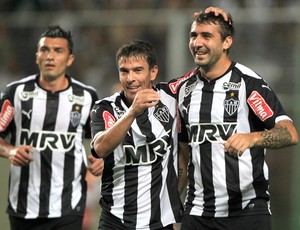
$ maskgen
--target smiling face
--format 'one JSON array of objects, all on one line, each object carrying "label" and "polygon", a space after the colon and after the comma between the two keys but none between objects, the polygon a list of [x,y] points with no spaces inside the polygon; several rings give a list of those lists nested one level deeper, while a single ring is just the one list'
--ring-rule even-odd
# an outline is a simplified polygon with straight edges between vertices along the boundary
[{"label": "smiling face", "polygon": [[74,55],[70,53],[68,46],[68,41],[63,38],[54,38],[44,37],[40,39],[38,45],[38,49],[36,53],[36,62],[40,70],[41,77],[48,82],[54,81],[65,76],[65,72],[67,67],[71,65],[74,59]]},{"label": "smiling face", "polygon": [[208,71],[214,68],[222,59],[227,58],[227,51],[230,47],[232,43],[232,38],[229,36],[222,40],[220,31],[221,29],[219,24],[209,23],[211,24],[204,24],[198,23],[194,21],[191,27],[190,36],[189,47],[192,54],[194,58],[195,63],[199,66]]},{"label": "smiling face", "polygon": [[156,78],[158,71],[157,65],[150,69],[148,64],[146,60],[143,56],[131,56],[127,57],[121,57],[118,62],[119,79],[123,87],[124,93],[128,103],[132,103],[137,92],[143,89],[148,89],[152,88],[152,81]]}]

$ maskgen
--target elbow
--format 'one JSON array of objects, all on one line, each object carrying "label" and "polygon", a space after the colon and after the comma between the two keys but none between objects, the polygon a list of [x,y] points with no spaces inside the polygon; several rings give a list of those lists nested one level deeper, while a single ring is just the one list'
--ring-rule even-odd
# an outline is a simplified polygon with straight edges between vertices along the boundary
[{"label": "elbow", "polygon": [[296,128],[295,127],[291,130],[290,134],[291,132],[291,145],[297,145],[299,141],[298,133]]},{"label": "elbow", "polygon": [[100,158],[104,158],[107,154],[103,149],[102,146],[104,145],[100,143],[94,143],[94,150],[98,157]]},{"label": "elbow", "polygon": [[293,145],[297,145],[299,141],[298,135],[294,135],[292,138],[291,144]]}]

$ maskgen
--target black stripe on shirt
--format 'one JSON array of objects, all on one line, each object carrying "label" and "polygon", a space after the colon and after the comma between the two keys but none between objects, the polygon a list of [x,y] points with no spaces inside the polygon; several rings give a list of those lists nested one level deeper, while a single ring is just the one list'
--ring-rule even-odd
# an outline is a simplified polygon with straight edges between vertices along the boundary
[{"label": "black stripe on shirt", "polygon": [[[39,216],[47,217],[49,213],[49,203],[51,183],[52,171],[51,162],[52,164],[52,151],[47,145],[46,149],[40,152],[41,162],[41,178],[40,191],[40,195],[39,200],[40,198]],[[56,121],[59,102],[59,94],[50,92],[48,91],[47,93],[46,112],[44,120],[43,129],[41,130],[54,131],[55,129],[55,125]]]},{"label": "black stripe on shirt", "polygon": [[[27,165],[21,167],[21,171],[20,180],[22,183],[20,183],[19,188],[18,198],[17,211],[19,213],[24,213],[23,217],[25,216],[27,208],[27,201],[29,182],[29,165]],[[30,110],[32,110],[33,100],[33,98],[31,98],[26,101],[21,100],[21,111],[26,111],[24,112],[30,113]],[[32,121],[32,117],[31,115],[29,120],[23,112],[22,114],[22,128],[29,130],[30,130],[30,125]],[[34,81],[33,81],[29,84],[25,84],[24,87],[23,91],[31,92],[35,89],[34,85]],[[30,143],[28,143],[19,143],[22,145],[26,145]]]},{"label": "black stripe on shirt", "polygon": [[[242,195],[240,189],[239,169],[238,158],[233,157],[231,156],[227,153],[225,153],[225,162],[226,180],[227,190],[229,198],[228,200],[228,204],[229,216],[235,211],[243,209],[242,208]],[[226,96],[225,100],[227,101],[231,100],[231,102],[235,102],[235,103],[239,101],[239,88],[236,90],[229,90],[226,92]],[[224,104],[224,122],[237,122],[237,116],[238,112],[237,108],[234,113],[230,114],[227,112]],[[239,76],[236,72],[233,71],[230,80],[231,83],[239,84],[241,80]]]},{"label": "black stripe on shirt", "polygon": [[[211,142],[207,141],[199,146],[200,150],[201,166],[201,171],[202,179],[204,190],[203,189],[204,209],[203,216],[210,216],[214,213],[215,207],[215,200],[213,180],[212,157],[212,147]],[[211,114],[213,99],[213,89],[215,85],[215,81],[209,82],[204,80],[204,85],[202,91],[203,92],[201,102],[200,112],[199,116],[200,123],[211,123]]]}]

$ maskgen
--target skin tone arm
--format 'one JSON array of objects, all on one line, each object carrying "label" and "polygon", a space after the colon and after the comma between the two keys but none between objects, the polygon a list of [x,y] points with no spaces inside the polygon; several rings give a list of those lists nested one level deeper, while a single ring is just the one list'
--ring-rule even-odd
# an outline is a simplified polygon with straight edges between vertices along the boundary
[{"label": "skin tone arm", "polygon": [[33,147],[28,145],[24,145],[16,147],[9,144],[2,138],[0,138],[0,155],[3,157],[9,158],[12,164],[16,165],[17,166],[24,166],[29,164],[33,159],[28,153],[33,151]]},{"label": "skin tone arm", "polygon": [[[29,152],[33,152],[33,147],[29,145],[24,145],[16,147],[9,144],[2,138],[0,138],[0,156],[5,158],[9,158],[12,164],[16,166],[25,166],[29,164],[34,159],[30,156]],[[87,157],[91,163],[88,168],[94,176],[101,176],[103,171],[103,160],[101,159],[97,159],[93,158],[91,155]]]},{"label": "skin tone arm", "polygon": [[146,89],[138,92],[135,97],[133,102],[128,111],[124,114],[122,118],[117,121],[112,127],[104,131],[97,135],[94,141],[94,149],[99,157],[105,157],[115,149],[123,140],[125,138],[126,134],[135,118],[143,112],[146,108],[151,107],[156,105],[160,98],[158,93],[152,89]]},{"label": "skin tone arm", "polygon": [[103,159],[98,159],[94,158],[90,153],[87,157],[90,163],[88,167],[88,170],[95,176],[102,176],[103,171],[104,167],[104,164]]},{"label": "skin tone arm", "polygon": [[284,120],[277,123],[272,129],[264,131],[248,133],[248,134],[237,133],[231,136],[224,144],[224,150],[229,153],[229,155],[237,157],[242,155],[245,150],[249,148],[258,147],[274,149],[295,145],[298,143],[298,134],[296,129],[292,122],[288,120]]},{"label": "skin tone arm", "polygon": [[188,143],[186,142],[179,142],[179,168],[178,183],[178,187],[180,194],[183,192],[187,185],[187,167],[189,160],[189,150]]}]

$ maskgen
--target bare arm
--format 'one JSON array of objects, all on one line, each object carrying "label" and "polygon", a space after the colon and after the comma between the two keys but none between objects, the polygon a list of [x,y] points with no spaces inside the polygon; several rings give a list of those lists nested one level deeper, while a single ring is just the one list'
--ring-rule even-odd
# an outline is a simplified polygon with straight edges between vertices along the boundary
[{"label": "bare arm", "polygon": [[187,185],[187,167],[189,160],[189,152],[188,143],[183,142],[179,142],[179,167],[178,184],[178,188],[180,193],[182,193],[186,187]]},{"label": "bare arm", "polygon": [[245,134],[237,133],[230,137],[224,145],[224,150],[233,156],[241,156],[247,148],[258,147],[276,149],[298,144],[298,134],[296,129],[292,122],[288,120],[284,120],[277,123],[272,129],[264,131]]},{"label": "bare arm", "polygon": [[108,154],[112,152],[125,138],[126,134],[135,118],[143,112],[146,108],[150,107],[155,106],[159,98],[159,94],[155,91],[151,89],[147,89],[138,92],[135,97],[134,101],[129,109],[113,126],[106,130],[100,133],[96,134],[94,141],[94,149],[99,157],[104,157]]}]

